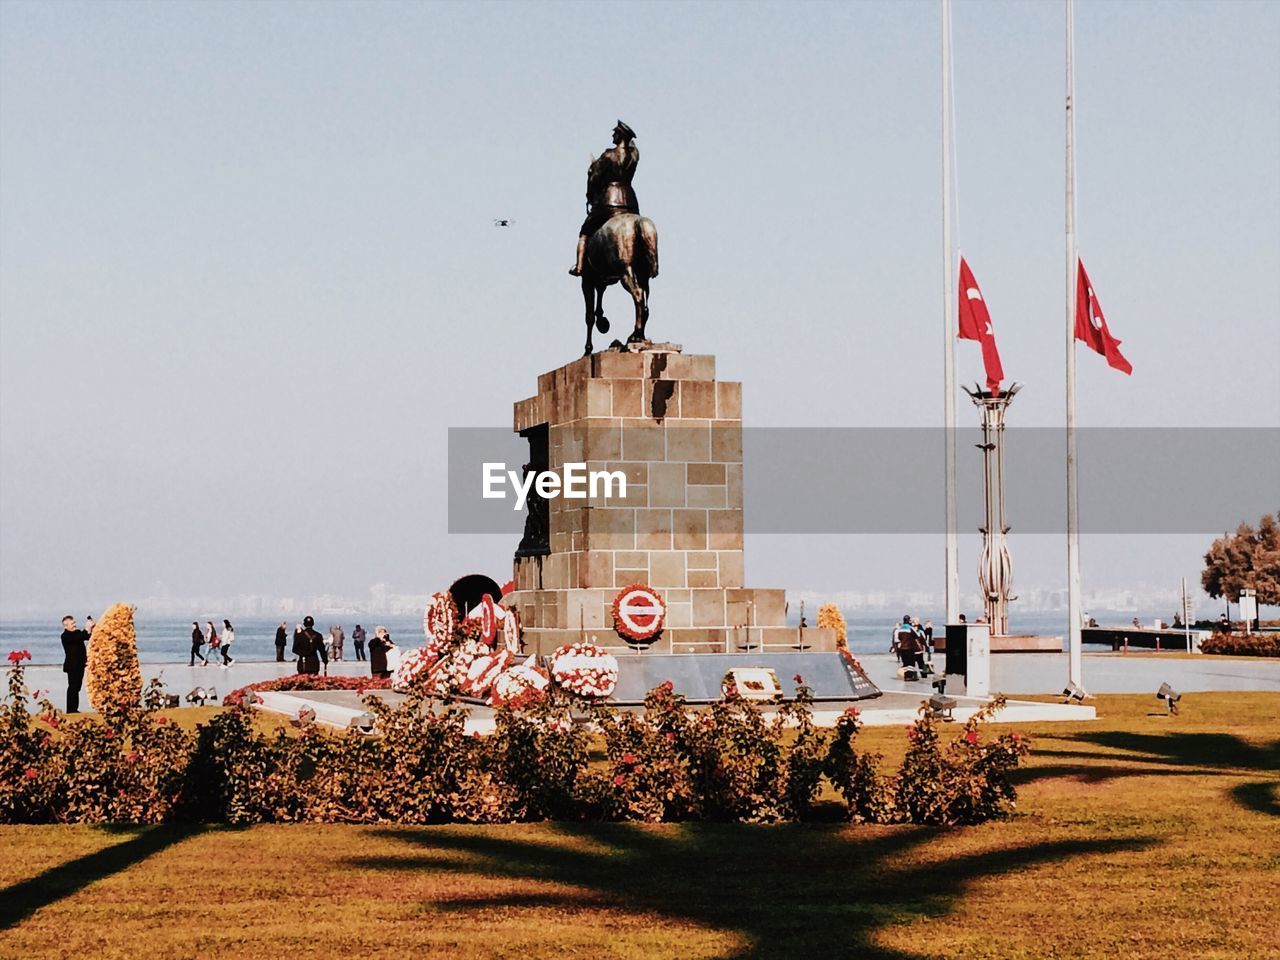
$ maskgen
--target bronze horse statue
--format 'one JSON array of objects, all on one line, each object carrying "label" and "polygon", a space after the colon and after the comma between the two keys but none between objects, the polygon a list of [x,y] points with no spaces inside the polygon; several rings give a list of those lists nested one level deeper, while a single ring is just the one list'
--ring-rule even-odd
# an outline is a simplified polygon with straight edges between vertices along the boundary
[{"label": "bronze horse statue", "polygon": [[602,301],[606,287],[619,282],[631,294],[635,308],[634,329],[628,338],[627,343],[644,342],[648,314],[649,281],[658,276],[659,269],[656,228],[652,221],[635,213],[620,213],[610,218],[594,232],[587,243],[581,277],[587,334],[584,356],[593,353],[592,336],[593,326],[603,334],[609,331],[609,322],[603,312]]}]

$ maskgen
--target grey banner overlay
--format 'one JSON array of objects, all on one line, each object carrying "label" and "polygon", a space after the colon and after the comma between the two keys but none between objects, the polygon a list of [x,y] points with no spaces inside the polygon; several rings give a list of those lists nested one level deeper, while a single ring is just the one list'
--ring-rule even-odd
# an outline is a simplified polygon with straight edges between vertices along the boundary
[{"label": "grey banner overlay", "polygon": [[[744,532],[772,534],[918,534],[944,531],[944,430],[940,428],[744,428],[743,433]],[[1089,428],[1077,430],[1080,524],[1083,533],[1147,534],[1218,533],[1280,509],[1280,428]],[[482,463],[501,462],[518,473],[529,457],[526,441],[502,428],[449,428],[449,533],[507,533],[518,540],[524,527],[524,513],[513,511],[514,499],[482,499]],[[1005,431],[1006,519],[1013,533],[1046,534],[1066,531],[1065,430],[1058,428],[1010,428]],[[958,531],[976,531],[983,523],[981,432],[975,429],[957,429]],[[616,468],[618,461],[587,461],[590,469]]]}]

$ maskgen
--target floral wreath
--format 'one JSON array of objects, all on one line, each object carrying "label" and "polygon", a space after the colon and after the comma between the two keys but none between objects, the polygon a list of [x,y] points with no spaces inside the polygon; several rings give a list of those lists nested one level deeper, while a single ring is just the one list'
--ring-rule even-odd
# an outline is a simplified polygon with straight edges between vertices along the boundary
[{"label": "floral wreath", "polygon": [[504,706],[517,710],[528,707],[546,698],[550,684],[550,678],[545,670],[535,665],[535,658],[530,657],[526,662],[511,667],[499,675],[493,683],[490,701],[493,706]]},{"label": "floral wreath", "polygon": [[551,656],[550,667],[551,676],[560,688],[571,694],[591,698],[604,698],[612,694],[616,688],[618,679],[618,663],[616,658],[594,643],[586,642],[577,642],[559,647]]},{"label": "floral wreath", "polygon": [[505,615],[502,620],[503,643],[506,649],[511,652],[513,656],[517,655],[521,652],[522,646],[521,638],[522,632],[517,610],[513,607],[505,610]]},{"label": "floral wreath", "polygon": [[498,626],[498,622],[502,615],[489,595],[485,594],[478,605],[468,613],[466,620],[477,620],[480,625],[480,634],[479,639],[489,646],[493,646]]},{"label": "floral wreath", "polygon": [[437,657],[429,645],[410,651],[404,655],[399,666],[393,674],[391,680],[392,690],[403,691],[413,686],[421,677],[425,677],[430,669],[437,662]]},{"label": "floral wreath", "polygon": [[437,646],[443,647],[452,641],[458,617],[458,610],[452,597],[446,593],[435,593],[428,604],[424,614],[424,632],[428,640],[434,640]]},{"label": "floral wreath", "polygon": [[495,652],[473,658],[468,667],[464,681],[459,685],[461,692],[477,697],[483,698],[489,693],[499,675],[510,667],[515,658],[504,648]]},{"label": "floral wreath", "polygon": [[[657,591],[648,585],[636,583],[622,588],[614,598],[611,611],[616,631],[625,638],[639,642],[649,641],[658,635],[663,627],[667,610],[665,601]],[[628,611],[623,609],[624,602],[637,592],[641,592],[652,599],[659,609],[653,626],[648,629],[633,627]]]}]

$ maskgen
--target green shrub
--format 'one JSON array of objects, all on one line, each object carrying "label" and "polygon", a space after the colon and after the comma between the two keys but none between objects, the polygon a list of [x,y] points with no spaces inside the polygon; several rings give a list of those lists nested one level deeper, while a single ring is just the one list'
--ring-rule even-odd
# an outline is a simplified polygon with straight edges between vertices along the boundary
[{"label": "green shrub", "polygon": [[1268,657],[1280,657],[1280,633],[1254,633],[1250,634],[1234,633],[1216,633],[1201,643],[1200,648],[1202,653],[1209,654]]},{"label": "green shrub", "polygon": [[301,717],[271,733],[260,732],[246,706],[224,710],[189,734],[148,708],[161,700],[149,695],[146,706],[113,715],[108,723],[89,716],[70,722],[45,699],[39,716],[30,715],[20,654],[13,655],[8,701],[0,709],[0,822],[155,822],[496,823],[538,819],[778,822],[810,819],[825,779],[840,794],[850,821],[969,824],[1005,815],[1016,798],[1008,774],[1028,751],[1027,740],[1014,733],[983,743],[978,730],[1004,703],[1000,698],[965,724],[959,737],[943,746],[937,719],[926,707],[909,730],[910,746],[902,768],[891,778],[880,773],[880,756],[856,752],[857,711],[847,710],[830,732],[813,725],[809,690],[798,677],[795,700],[768,704],[772,711],[735,695],[695,711],[666,683],[649,692],[642,712],[626,712],[598,702],[584,705],[603,746],[603,761],[592,763],[587,728],[571,719],[572,702],[550,699],[524,711],[498,710],[492,735],[467,734],[465,708],[414,690],[395,708],[371,694],[363,699],[376,721],[376,735],[326,729]]}]

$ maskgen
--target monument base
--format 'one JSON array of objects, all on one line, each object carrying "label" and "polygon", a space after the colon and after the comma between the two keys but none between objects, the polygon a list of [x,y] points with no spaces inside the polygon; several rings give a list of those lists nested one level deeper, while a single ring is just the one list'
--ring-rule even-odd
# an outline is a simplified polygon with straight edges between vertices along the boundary
[{"label": "monument base", "polygon": [[628,645],[614,623],[613,604],[621,589],[638,584],[654,589],[667,609],[661,631],[648,648],[655,653],[732,653],[746,650],[788,652],[835,651],[834,630],[788,626],[784,591],[744,586],[741,383],[716,380],[715,357],[684,355],[678,345],[645,343],[583,357],[538,377],[538,393],[515,404],[513,428],[529,442],[530,469],[558,474],[569,462],[625,476],[625,493],[594,493],[588,498],[531,500],[526,532],[513,564],[514,591],[505,601],[519,612],[528,651],[544,656],[563,644],[587,639],[612,648]]}]

